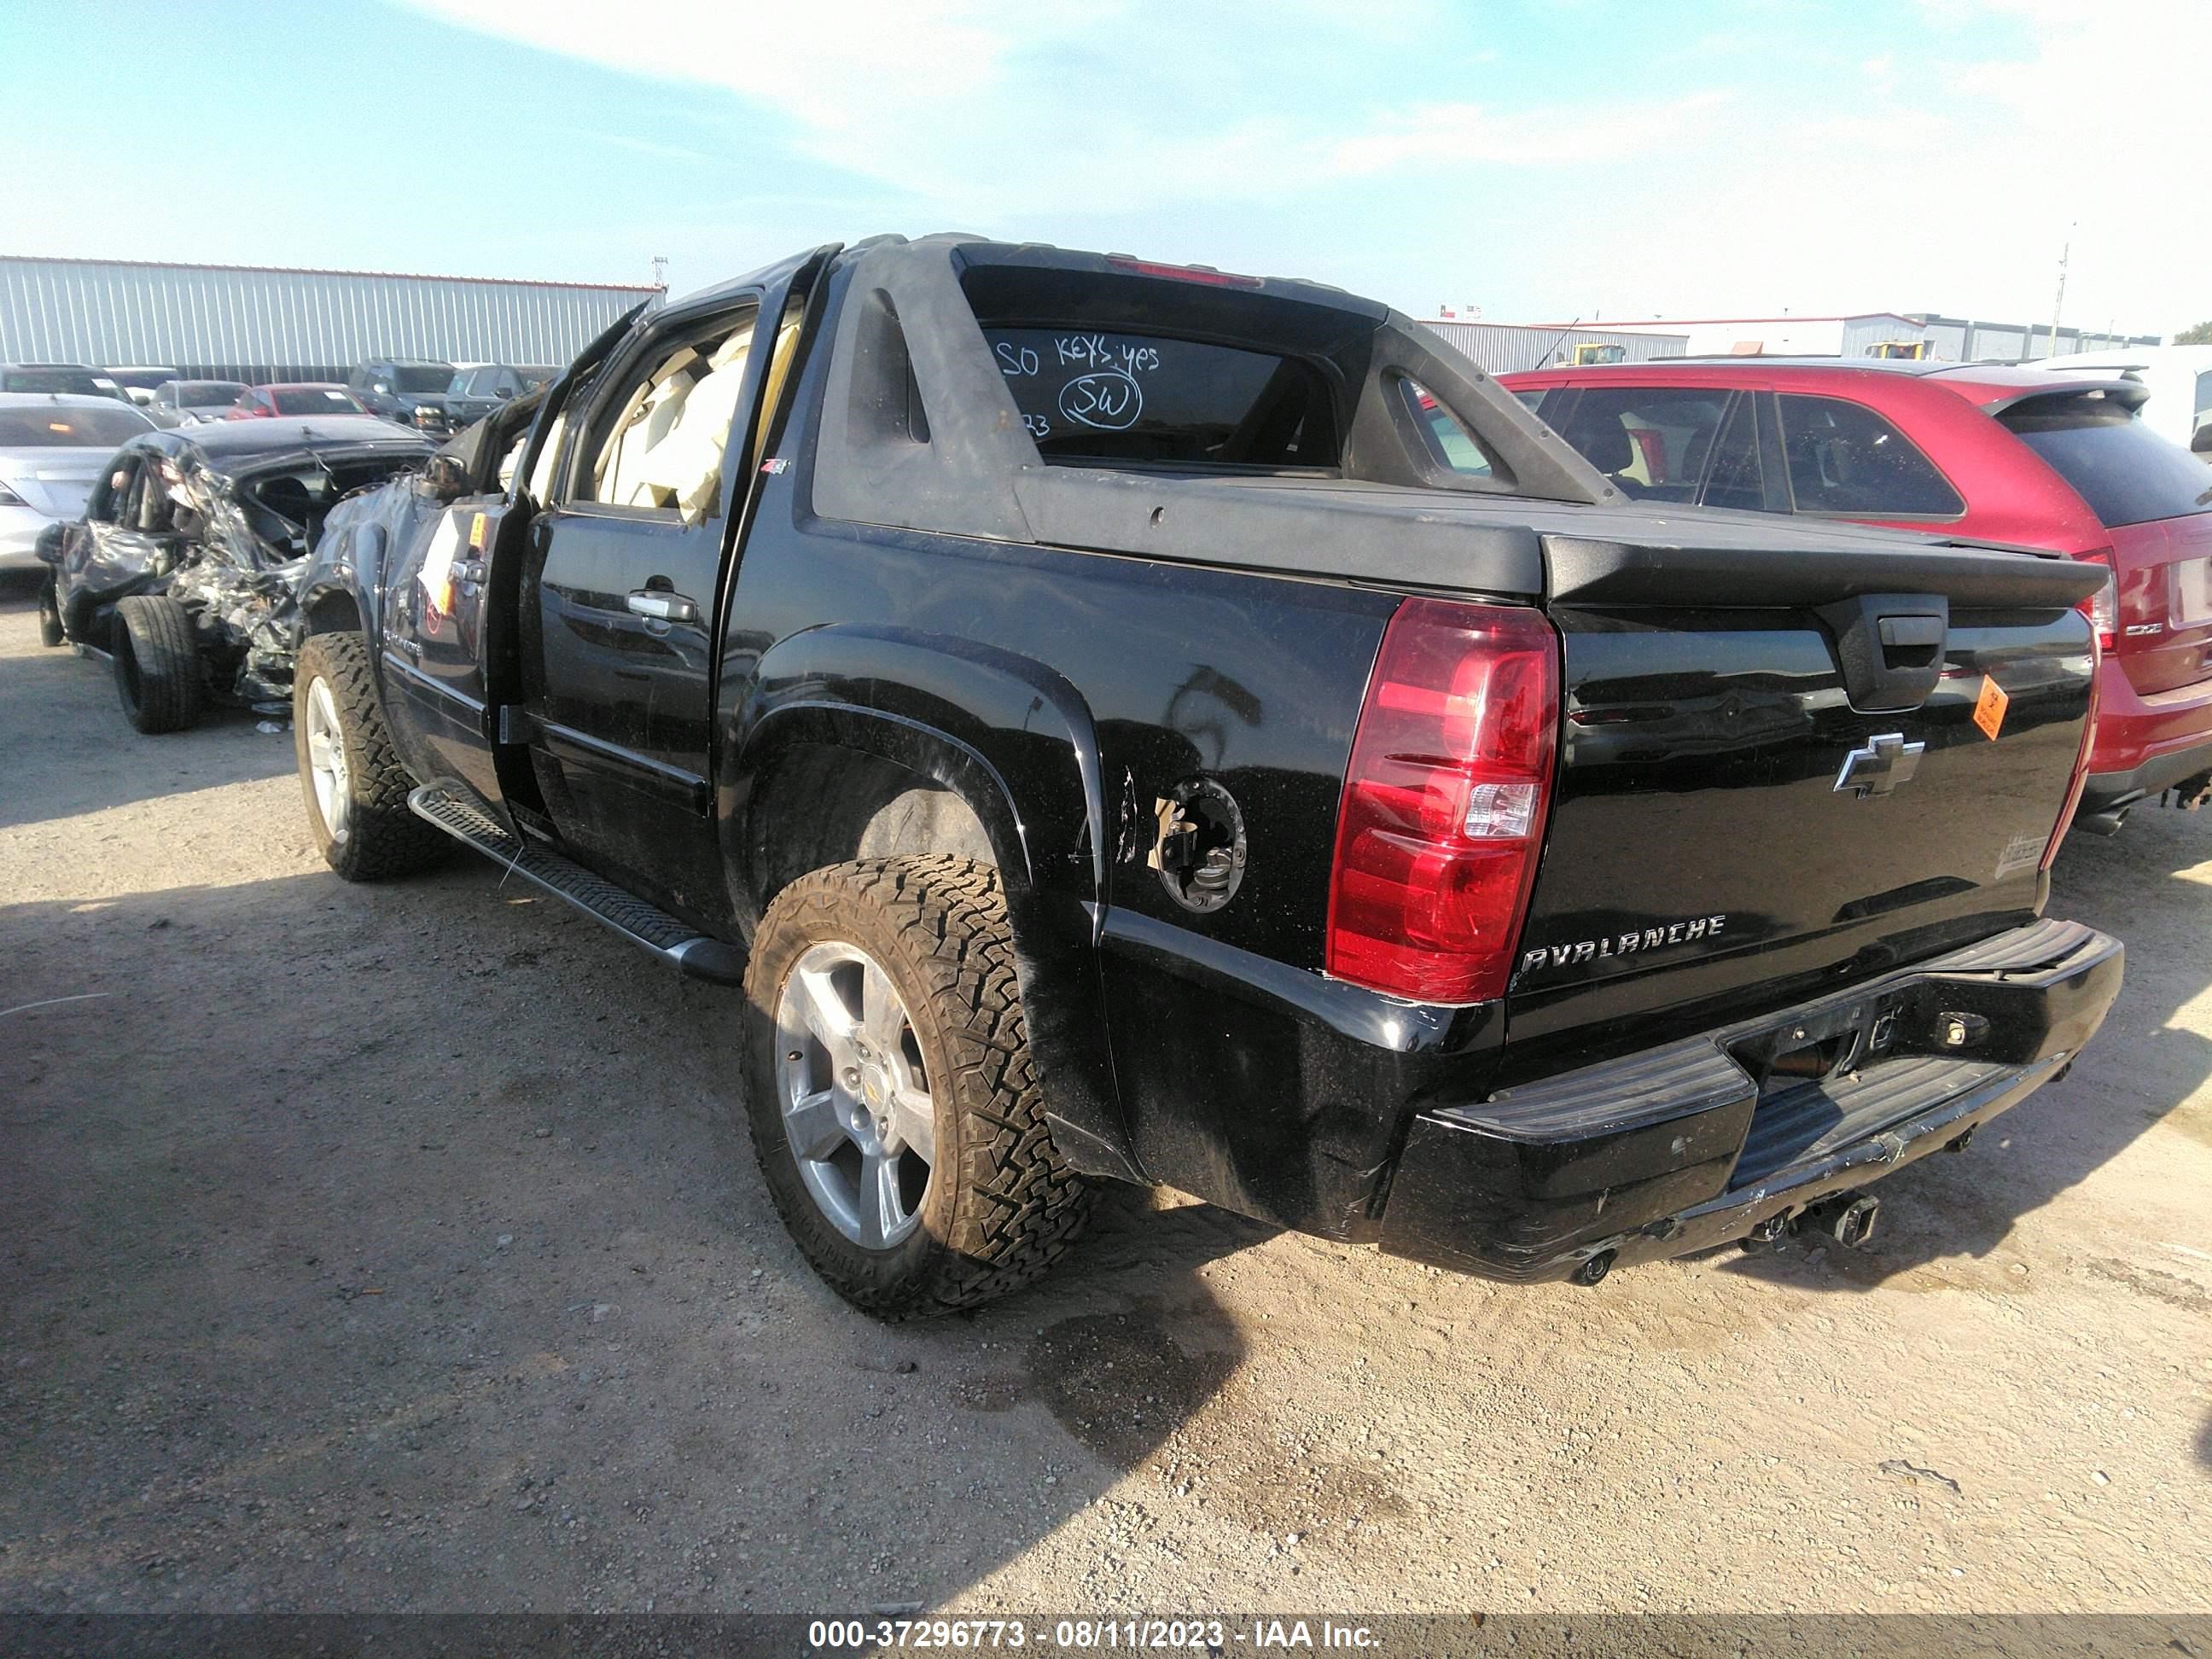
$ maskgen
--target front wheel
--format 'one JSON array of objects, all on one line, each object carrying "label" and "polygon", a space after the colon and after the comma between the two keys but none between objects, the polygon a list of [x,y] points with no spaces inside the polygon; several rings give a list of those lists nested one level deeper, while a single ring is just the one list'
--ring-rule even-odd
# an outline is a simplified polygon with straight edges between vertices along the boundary
[{"label": "front wheel", "polygon": [[1091,1193],[1052,1143],[1027,1042],[999,873],[989,866],[938,854],[842,864],[800,878],[776,896],[757,933],[748,970],[744,1088],[751,1136],[774,1204],[807,1261],[831,1287],[861,1310],[887,1319],[941,1312],[988,1303],[1042,1276],[1081,1231]]},{"label": "front wheel", "polygon": [[38,597],[38,614],[40,635],[42,645],[50,647],[58,647],[65,643],[65,635],[58,605],[56,577],[50,572],[41,579]]},{"label": "front wheel", "polygon": [[298,653],[294,684],[295,755],[311,827],[326,863],[349,881],[373,881],[412,872],[441,858],[450,843],[441,831],[412,814],[406,801],[415,781],[399,761],[370,677],[366,641],[356,632],[311,635]]}]

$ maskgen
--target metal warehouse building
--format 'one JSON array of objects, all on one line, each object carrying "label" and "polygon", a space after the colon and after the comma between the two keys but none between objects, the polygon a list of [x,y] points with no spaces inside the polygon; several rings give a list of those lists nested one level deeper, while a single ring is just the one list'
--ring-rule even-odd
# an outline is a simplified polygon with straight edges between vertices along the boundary
[{"label": "metal warehouse building", "polygon": [[341,380],[362,359],[388,356],[547,366],[562,366],[623,312],[660,294],[655,288],[304,270],[0,256],[0,362],[60,362],[100,367],[163,366],[187,377],[247,380]]},{"label": "metal warehouse building", "polygon": [[1833,356],[1844,358],[1918,356],[1938,361],[2014,360],[2157,345],[2160,337],[2058,327],[2055,338],[2049,325],[1991,322],[1921,313],[1879,312],[1853,314],[1650,320],[1621,324],[1625,330],[1669,329],[1686,335],[1691,355]]},{"label": "metal warehouse building", "polygon": [[1537,326],[1439,319],[1422,321],[1422,326],[1446,340],[1486,372],[1498,374],[1576,362],[1580,347],[1594,348],[1595,351],[1579,354],[1586,357],[1602,353],[1602,361],[1644,362],[1684,355],[1687,337],[1682,333],[1641,332],[1556,325]]}]

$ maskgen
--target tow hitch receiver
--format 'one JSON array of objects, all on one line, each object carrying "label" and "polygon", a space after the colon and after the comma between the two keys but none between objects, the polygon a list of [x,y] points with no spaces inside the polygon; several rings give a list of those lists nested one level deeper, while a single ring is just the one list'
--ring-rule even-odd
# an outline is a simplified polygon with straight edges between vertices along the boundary
[{"label": "tow hitch receiver", "polygon": [[1880,1199],[1855,1188],[1836,1193],[1809,1206],[1796,1218],[1792,1229],[1800,1232],[1816,1231],[1850,1249],[1863,1248],[1873,1237],[1880,1210]]}]

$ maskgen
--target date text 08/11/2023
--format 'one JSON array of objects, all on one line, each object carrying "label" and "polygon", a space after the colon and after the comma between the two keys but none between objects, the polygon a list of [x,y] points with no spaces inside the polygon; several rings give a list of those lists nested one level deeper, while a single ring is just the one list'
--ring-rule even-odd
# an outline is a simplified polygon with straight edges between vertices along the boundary
[{"label": "date text 08/11/2023", "polygon": [[1127,1620],[1059,1619],[1048,1624],[1015,1619],[884,1619],[814,1620],[808,1630],[809,1649],[821,1651],[927,1649],[1021,1649],[1034,1646],[1073,1651],[1131,1650],[1221,1652],[1234,1645],[1259,1650],[1375,1650],[1380,1638],[1366,1626],[1300,1619],[1253,1619],[1247,1623],[1218,1619]]}]

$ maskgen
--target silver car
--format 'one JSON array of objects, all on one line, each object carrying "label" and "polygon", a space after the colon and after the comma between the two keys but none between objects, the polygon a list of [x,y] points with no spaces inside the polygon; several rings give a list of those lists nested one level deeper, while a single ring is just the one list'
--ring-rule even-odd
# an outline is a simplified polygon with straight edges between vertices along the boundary
[{"label": "silver car", "polygon": [[40,568],[34,550],[40,533],[54,522],[78,519],[107,459],[130,438],[152,429],[152,422],[129,404],[106,398],[51,393],[0,392],[0,572]]},{"label": "silver car", "polygon": [[223,380],[170,380],[155,387],[145,411],[156,425],[167,429],[222,418],[248,388],[245,383]]}]

